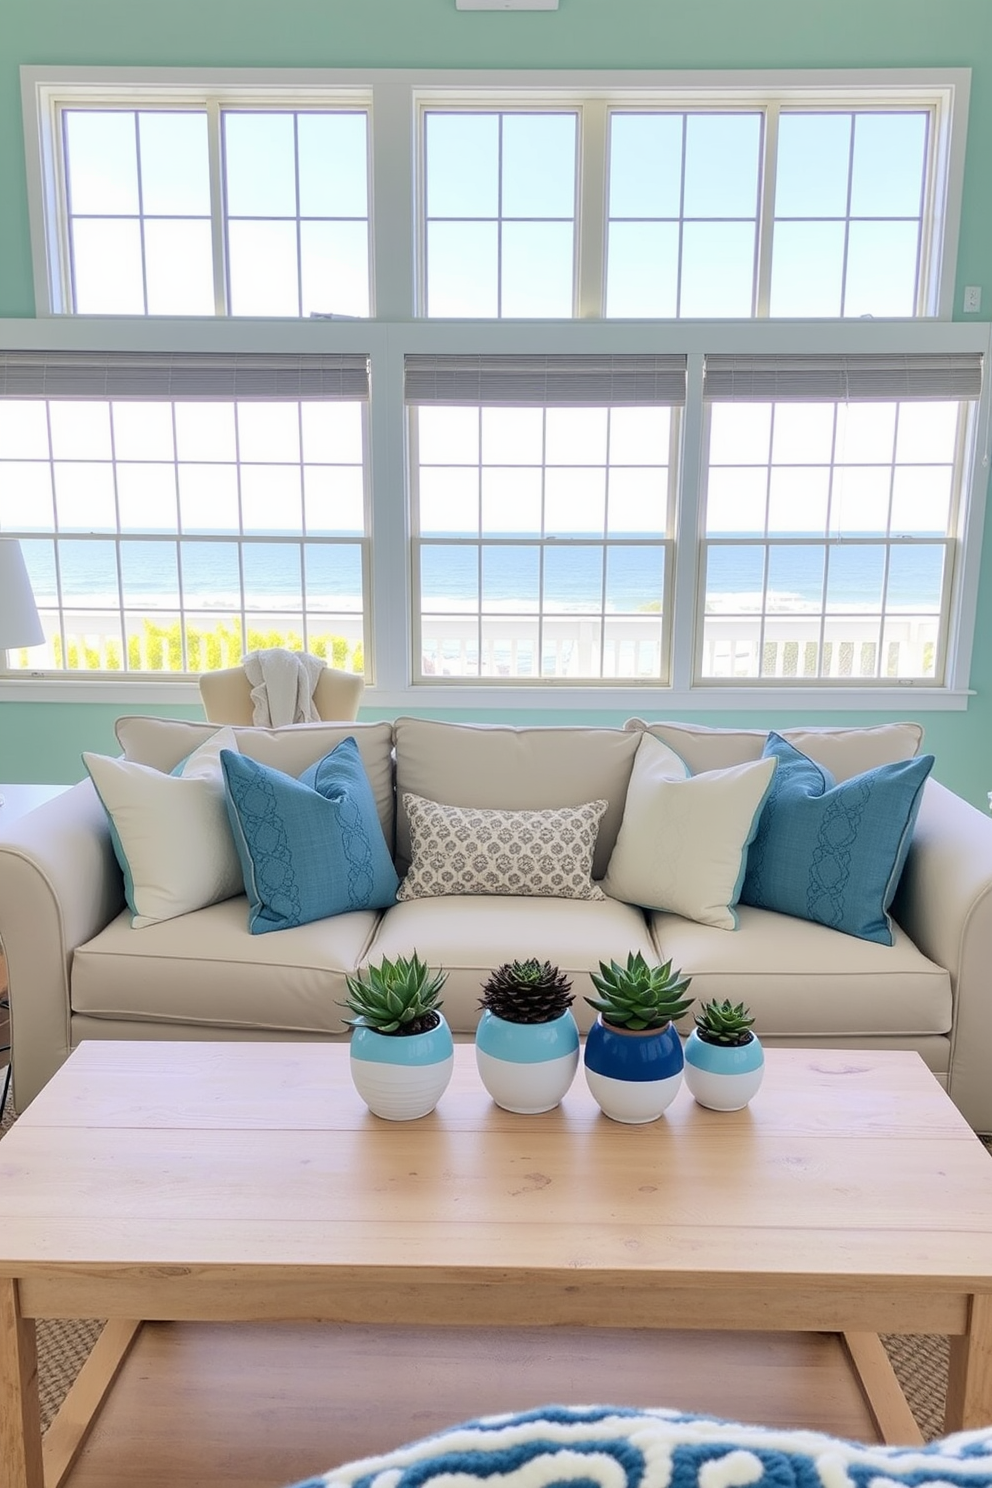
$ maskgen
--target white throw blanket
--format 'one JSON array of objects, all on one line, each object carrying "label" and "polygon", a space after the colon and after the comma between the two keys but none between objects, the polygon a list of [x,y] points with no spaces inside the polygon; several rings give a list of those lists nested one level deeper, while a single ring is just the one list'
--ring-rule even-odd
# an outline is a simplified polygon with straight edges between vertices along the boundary
[{"label": "white throw blanket", "polygon": [[243,666],[251,688],[254,725],[273,726],[318,721],[319,717],[313,702],[314,689],[325,664],[319,657],[278,648],[271,648],[251,652],[244,657]]}]

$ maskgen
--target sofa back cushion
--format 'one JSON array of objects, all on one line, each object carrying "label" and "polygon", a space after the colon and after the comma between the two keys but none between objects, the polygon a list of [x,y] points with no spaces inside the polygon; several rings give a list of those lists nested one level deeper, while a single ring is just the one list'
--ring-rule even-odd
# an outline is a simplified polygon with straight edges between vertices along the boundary
[{"label": "sofa back cushion", "polygon": [[[274,728],[238,726],[233,729],[241,754],[297,778],[347,737],[354,737],[374,794],[377,810],[387,845],[392,850],[395,823],[392,757],[393,730],[390,722],[365,723],[361,722],[300,724]],[[116,721],[116,735],[126,759],[167,772],[218,730],[218,724],[144,716],[125,716]]]},{"label": "sofa back cushion", "polygon": [[608,802],[598,834],[593,863],[593,879],[603,878],[623,819],[627,788],[640,735],[606,727],[515,727],[506,725],[462,724],[402,717],[394,722],[397,791],[396,866],[401,877],[409,870],[411,855],[410,826],[402,801],[406,793],[451,806],[491,808],[510,810],[573,807],[602,798]]},{"label": "sofa back cushion", "polygon": [[[794,747],[828,770],[838,783],[876,767],[912,759],[919,751],[923,738],[923,726],[910,722],[895,722],[880,725],[847,728],[810,726],[778,729],[777,733]],[[677,753],[684,760],[691,774],[726,768],[761,758],[769,733],[768,729],[711,728],[697,724],[663,721],[648,722],[633,717],[624,724],[625,729],[639,733],[646,730]]]}]

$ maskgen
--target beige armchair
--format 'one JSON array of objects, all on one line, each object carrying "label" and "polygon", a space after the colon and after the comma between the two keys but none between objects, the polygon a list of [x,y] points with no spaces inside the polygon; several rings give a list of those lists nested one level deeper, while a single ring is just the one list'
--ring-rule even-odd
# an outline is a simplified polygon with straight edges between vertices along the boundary
[{"label": "beige armchair", "polygon": [[[253,708],[250,684],[243,668],[239,667],[203,673],[199,679],[200,694],[207,720],[218,724],[251,725],[253,721]],[[364,689],[363,675],[326,667],[318,678],[313,695],[314,705],[321,719],[327,721],[350,721],[356,719]]]}]

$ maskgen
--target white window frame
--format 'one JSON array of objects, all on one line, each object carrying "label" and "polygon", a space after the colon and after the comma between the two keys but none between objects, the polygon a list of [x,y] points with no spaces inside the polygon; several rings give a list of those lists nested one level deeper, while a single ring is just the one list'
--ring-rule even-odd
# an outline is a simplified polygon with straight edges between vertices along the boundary
[{"label": "white window frame", "polygon": [[[645,710],[750,710],[914,712],[965,710],[979,582],[989,442],[990,324],[950,322],[970,77],[966,69],[825,73],[472,73],[442,73],[207,69],[31,68],[22,68],[29,202],[39,319],[0,321],[0,345],[14,349],[360,351],[371,355],[372,400],[369,411],[371,591],[367,625],[377,671],[364,706],[388,715],[410,707],[606,715],[612,722]],[[626,321],[598,319],[583,295],[598,245],[580,241],[578,318],[571,321],[431,321],[416,318],[416,217],[411,175],[417,155],[417,107],[423,101],[461,96],[529,99],[538,87],[552,103],[580,93],[603,109],[621,85],[656,98],[660,87],[679,88],[696,103],[734,87],[767,91],[773,84],[805,103],[814,89],[868,89],[917,102],[924,88],[942,102],[944,122],[937,165],[946,211],[935,232],[935,263],[949,266],[931,319],[883,321]],[[412,595],[403,358],[407,352],[633,353],[683,350],[688,356],[688,399],[682,422],[681,483],[674,576],[671,686],[488,687],[477,681],[442,687],[411,684]],[[965,471],[960,565],[955,575],[944,686],[917,683],[859,688],[692,686],[703,439],[702,376],[706,353],[810,352],[979,351],[986,357],[985,389],[976,415],[973,454]],[[145,88],[208,87],[218,96],[237,89],[239,99],[300,100],[328,87],[344,102],[348,86],[372,89],[372,229],[375,318],[358,322],[224,318],[69,316],[56,311],[48,267],[57,196],[50,166],[52,111],[58,100],[137,97]],[[103,701],[116,703],[197,702],[196,680],[186,677],[96,682],[84,678],[8,676],[0,682],[0,700]],[[605,162],[582,159],[581,191],[605,190]]]},{"label": "white window frame", "polygon": [[[770,108],[764,151],[773,149],[778,108],[795,105],[841,109],[903,106],[930,110],[934,133],[919,294],[919,315],[944,320],[952,315],[971,69],[908,69],[687,72],[458,72],[375,69],[77,68],[23,66],[21,72],[30,228],[37,315],[69,314],[68,262],[59,121],[61,107],[75,105],[135,107],[145,103],[273,108],[371,107],[372,244],[371,311],[373,318],[406,319],[423,312],[423,213],[416,207],[423,194],[422,118],[428,108],[578,109],[580,130],[575,312],[581,319],[603,314],[608,116],[609,108]],[[758,315],[767,314],[768,247],[761,239],[759,221]],[[219,194],[219,152],[212,150],[213,194]],[[770,181],[764,180],[762,216],[771,212]]]}]

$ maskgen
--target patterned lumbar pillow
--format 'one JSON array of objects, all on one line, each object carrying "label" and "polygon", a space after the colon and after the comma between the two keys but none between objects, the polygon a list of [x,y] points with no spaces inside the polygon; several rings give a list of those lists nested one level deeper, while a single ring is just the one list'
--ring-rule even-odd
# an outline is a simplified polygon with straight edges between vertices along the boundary
[{"label": "patterned lumbar pillow", "polygon": [[691,776],[677,753],[645,731],[639,743],[628,788],[623,821],[602,887],[609,896],[645,907],[671,912],[700,923],[734,931],[739,923],[735,909],[744,877],[747,857],[777,764],[772,757]]},{"label": "patterned lumbar pillow", "polygon": [[836,784],[831,774],[773,732],[765,745],[765,755],[777,760],[776,771],[749,855],[740,902],[821,923],[866,940],[893,945],[889,911],[906,858],[925,782],[935,760],[931,754],[880,766]]},{"label": "patterned lumbar pillow", "polygon": [[109,819],[113,846],[124,876],[125,894],[134,928],[143,928],[241,894],[243,882],[237,853],[227,816],[220,753],[238,748],[232,728],[220,728],[169,773],[133,762],[87,752],[81,755]]},{"label": "patterned lumbar pillow", "polygon": [[406,792],[403,799],[410,823],[412,863],[396,897],[401,900],[448,895],[518,895],[603,900],[603,890],[590,879],[598,828],[608,803],[602,799],[577,806],[539,810],[509,810],[447,806]]},{"label": "patterned lumbar pillow", "polygon": [[395,902],[398,881],[383,835],[372,790],[354,738],[348,737],[297,778],[240,754],[222,751],[228,810],[249,901],[249,930],[255,934],[284,929],[351,911],[383,908]]},{"label": "patterned lumbar pillow", "polygon": [[872,1446],[809,1430],[760,1427],[661,1409],[641,1410],[604,1406],[578,1407],[549,1406],[517,1414],[483,1417],[376,1457],[352,1462],[297,1484],[296,1488],[532,1488],[619,1488],[644,1485],[652,1488],[796,1488],[849,1488],[853,1485],[883,1484],[887,1488],[918,1488],[924,1484],[953,1488],[988,1488],[992,1481],[992,1428],[957,1433],[923,1446]]}]

